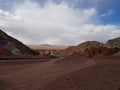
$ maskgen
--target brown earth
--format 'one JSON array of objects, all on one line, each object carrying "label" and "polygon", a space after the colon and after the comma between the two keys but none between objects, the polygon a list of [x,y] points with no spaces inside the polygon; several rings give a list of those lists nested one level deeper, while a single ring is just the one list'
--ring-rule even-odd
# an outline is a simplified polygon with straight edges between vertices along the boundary
[{"label": "brown earth", "polygon": [[120,38],[115,38],[117,39],[110,40],[106,43],[108,44],[104,44],[100,42],[96,41],[89,41],[79,44],[81,45],[75,46],[71,46],[63,50],[57,52],[53,55],[57,57],[57,56],[60,57],[62,57],[74,56],[89,57],[105,57],[116,56],[120,56],[119,51],[120,53]]},{"label": "brown earth", "polygon": [[[104,47],[100,47],[98,48],[94,48],[86,49],[83,53],[73,52],[70,54],[68,55],[71,56],[75,56],[88,57],[114,57],[112,56],[120,51],[120,48],[110,48]],[[117,56],[117,55],[116,54],[116,56]]]},{"label": "brown earth", "polygon": [[12,55],[10,51],[9,53],[9,50],[4,48],[0,48],[0,56],[5,56],[9,55],[7,56]]},{"label": "brown earth", "polygon": [[30,48],[36,50],[62,50],[67,48],[69,46],[47,46],[35,45],[26,45]]},{"label": "brown earth", "polygon": [[27,59],[17,60],[0,60],[0,90],[120,90],[120,59],[118,58],[98,59],[86,58],[74,57],[70,57],[72,58],[68,58],[48,59],[38,59],[32,60],[34,59],[25,60]]},{"label": "brown earth", "polygon": [[38,53],[42,56],[54,56],[57,57],[53,54],[55,53],[62,50],[66,49],[68,46],[54,46],[48,45],[50,46],[38,45],[28,45],[28,47],[35,51],[40,52]]}]

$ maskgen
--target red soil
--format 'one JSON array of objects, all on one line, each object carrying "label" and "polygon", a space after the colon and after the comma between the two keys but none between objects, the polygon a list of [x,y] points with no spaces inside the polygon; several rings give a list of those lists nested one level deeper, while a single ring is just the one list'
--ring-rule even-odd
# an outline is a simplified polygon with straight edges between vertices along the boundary
[{"label": "red soil", "polygon": [[2,48],[0,48],[0,56],[4,56],[8,55],[6,56],[10,55],[11,55],[11,54],[8,49]]},{"label": "red soil", "polygon": [[92,66],[85,68],[77,70],[73,72],[70,72],[69,74],[62,76],[58,78],[53,82],[47,85],[45,90],[120,90],[120,62],[119,58],[118,60],[113,60],[101,59],[100,61],[96,60],[95,59],[96,63],[96,64]]},{"label": "red soil", "polygon": [[113,55],[119,51],[120,51],[120,49],[118,48],[111,48],[102,47],[98,48],[93,48],[85,50],[85,53],[84,51],[83,56],[88,57],[108,57]]},{"label": "red soil", "polygon": [[100,48],[95,48],[87,49],[82,53],[81,54],[78,52],[73,52],[68,56],[75,56],[88,57],[108,57],[113,55],[119,51],[120,51],[120,48],[110,48],[102,47],[98,47]]},{"label": "red soil", "polygon": [[112,59],[99,59],[97,60],[88,58],[88,59],[77,57],[70,57],[72,58],[54,59],[50,59],[52,60],[47,59],[25,60],[0,60],[0,90],[119,90],[120,88],[120,59],[110,58]]}]

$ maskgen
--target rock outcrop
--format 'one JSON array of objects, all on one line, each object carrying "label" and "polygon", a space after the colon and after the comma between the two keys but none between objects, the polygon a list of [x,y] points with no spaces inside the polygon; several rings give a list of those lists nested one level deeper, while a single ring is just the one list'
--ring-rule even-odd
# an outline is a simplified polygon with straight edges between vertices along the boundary
[{"label": "rock outcrop", "polygon": [[103,47],[105,45],[103,43],[96,41],[88,41],[86,42],[85,42],[77,46],[78,48],[77,47],[77,52],[83,53],[86,49],[97,48]]},{"label": "rock outcrop", "polygon": [[67,56],[71,54],[73,54],[71,53],[77,50],[77,47],[75,46],[71,46],[69,47],[64,50],[58,51],[53,54],[54,56],[58,57],[62,57]]},{"label": "rock outcrop", "polygon": [[120,56],[120,38],[115,38],[117,39],[113,39],[106,42],[108,43],[104,44],[103,43],[96,41],[89,41],[79,44],[81,45],[75,46],[71,46],[64,50],[58,52],[53,55],[60,57],[73,56],[89,57],[100,57],[115,56]]},{"label": "rock outcrop", "polygon": [[83,53],[87,50],[88,50],[92,48],[97,48],[102,47],[105,45],[103,43],[95,41],[89,41],[85,42],[80,44],[81,45],[75,46],[71,46],[64,50],[60,51],[55,54],[57,56],[63,56],[61,57],[68,56],[80,56],[81,54],[81,57]]},{"label": "rock outcrop", "polygon": [[[7,34],[1,30],[0,31],[0,53],[5,54],[6,51],[8,55],[8,53],[9,51],[9,54],[18,55],[24,55],[24,56],[28,55],[32,55],[36,53],[37,52],[35,52],[21,42],[16,39],[15,39]],[[2,53],[3,52],[5,53]]]},{"label": "rock outcrop", "polygon": [[118,38],[112,39],[107,41],[106,46],[108,48],[120,48],[120,37]]}]

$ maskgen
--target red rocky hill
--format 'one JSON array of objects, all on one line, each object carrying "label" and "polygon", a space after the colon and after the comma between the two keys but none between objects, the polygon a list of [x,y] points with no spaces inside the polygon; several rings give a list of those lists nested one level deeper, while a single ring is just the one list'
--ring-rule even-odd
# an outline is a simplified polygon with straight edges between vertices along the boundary
[{"label": "red rocky hill", "polygon": [[97,41],[89,41],[79,44],[81,45],[75,46],[71,46],[64,50],[60,51],[56,53],[55,52],[55,56],[61,57],[70,56],[74,56],[89,57],[101,57],[116,56],[120,56],[120,38],[117,38],[107,41],[107,43],[105,44],[102,43]]}]

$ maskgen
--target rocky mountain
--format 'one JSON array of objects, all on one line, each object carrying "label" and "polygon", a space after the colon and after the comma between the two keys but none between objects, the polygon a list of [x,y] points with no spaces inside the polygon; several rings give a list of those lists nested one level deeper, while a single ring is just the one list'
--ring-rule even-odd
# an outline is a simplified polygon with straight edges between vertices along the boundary
[{"label": "rocky mountain", "polygon": [[76,56],[77,55],[78,56],[82,54],[84,52],[86,52],[84,51],[92,48],[98,48],[104,46],[104,44],[100,42],[94,41],[88,41],[86,42],[79,44],[81,45],[75,46],[71,46],[66,49],[62,51],[57,52],[55,55],[58,56],[56,55],[61,56]]},{"label": "rocky mountain", "polygon": [[[118,38],[117,38],[109,40],[104,44],[100,42],[96,41],[90,41],[84,42],[80,44],[77,46],[71,46],[63,50],[55,51],[55,53],[52,52],[52,56],[59,57],[73,56],[90,57],[95,57],[112,56],[120,56],[120,37]],[[50,56],[51,54],[51,52],[46,52],[41,51],[38,53],[38,51],[35,51],[31,49],[25,45],[21,42],[16,39],[15,39],[7,34],[1,30],[0,31],[0,56],[4,56],[5,54],[5,56],[14,55],[21,55],[25,56],[32,55],[41,54],[41,56]],[[45,55],[43,54],[45,53]]]},{"label": "rocky mountain", "polygon": [[[109,48],[120,48],[120,37],[114,39],[112,39],[108,41],[107,40],[106,46]],[[114,56],[120,56],[120,51],[116,53],[115,52]]]},{"label": "rocky mountain", "polygon": [[54,55],[58,57],[73,56],[89,57],[99,57],[114,56],[120,56],[120,38],[117,38],[110,40],[105,43],[107,44],[100,43],[102,42],[94,41],[89,41],[79,44],[81,45],[75,46],[71,46],[66,49],[55,53]]},{"label": "rocky mountain", "polygon": [[76,47],[79,47],[77,48],[77,52],[83,53],[81,52],[83,52],[87,49],[96,48],[103,47],[105,45],[103,43],[96,41],[89,41],[82,43]]},{"label": "rocky mountain", "polygon": [[66,49],[55,52],[53,55],[57,57],[62,57],[66,56],[75,51],[76,51],[76,46],[71,46],[67,48]]},{"label": "rocky mountain", "polygon": [[7,34],[1,30],[0,31],[0,54],[3,55],[1,54],[6,55],[4,54],[11,55],[9,54],[18,55],[26,55],[24,56],[28,55],[32,55],[36,53],[35,52],[21,42],[16,39],[15,39]]},{"label": "rocky mountain", "polygon": [[120,37],[113,39],[107,41],[106,46],[106,47],[111,48],[120,48]]}]

